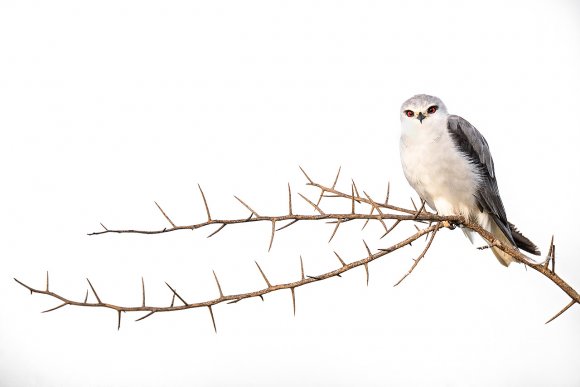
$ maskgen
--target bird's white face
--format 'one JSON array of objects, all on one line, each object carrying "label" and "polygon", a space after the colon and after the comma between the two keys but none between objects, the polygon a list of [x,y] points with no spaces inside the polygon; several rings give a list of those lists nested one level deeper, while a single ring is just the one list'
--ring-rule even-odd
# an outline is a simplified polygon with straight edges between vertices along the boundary
[{"label": "bird's white face", "polygon": [[446,127],[448,114],[445,106],[439,98],[432,96],[421,94],[412,97],[403,103],[401,108],[400,115],[403,133],[411,135],[422,133],[432,132],[435,130],[441,130]]}]

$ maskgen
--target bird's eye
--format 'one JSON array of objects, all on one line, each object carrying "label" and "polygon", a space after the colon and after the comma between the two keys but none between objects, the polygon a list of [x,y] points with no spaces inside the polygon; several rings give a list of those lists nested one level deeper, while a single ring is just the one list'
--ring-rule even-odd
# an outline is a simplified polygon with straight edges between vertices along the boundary
[{"label": "bird's eye", "polygon": [[405,113],[407,117],[412,117],[414,116],[414,112],[410,110],[405,110],[405,112],[403,113]]},{"label": "bird's eye", "polygon": [[427,111],[429,114],[433,114],[434,113],[438,110],[438,106],[434,105],[430,107],[429,107]]}]

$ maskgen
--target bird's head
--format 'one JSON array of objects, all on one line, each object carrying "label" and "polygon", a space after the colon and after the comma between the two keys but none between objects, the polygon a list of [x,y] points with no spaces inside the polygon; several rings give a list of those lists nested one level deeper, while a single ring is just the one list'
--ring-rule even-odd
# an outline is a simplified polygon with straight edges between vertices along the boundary
[{"label": "bird's head", "polygon": [[401,121],[403,128],[426,130],[433,128],[445,127],[448,115],[446,106],[444,104],[439,98],[432,96],[423,94],[419,94],[412,97],[404,102],[401,107],[400,113]]}]

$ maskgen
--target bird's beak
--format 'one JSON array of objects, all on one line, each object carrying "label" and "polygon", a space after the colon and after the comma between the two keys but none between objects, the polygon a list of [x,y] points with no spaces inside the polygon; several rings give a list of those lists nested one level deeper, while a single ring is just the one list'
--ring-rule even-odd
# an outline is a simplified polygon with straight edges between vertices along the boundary
[{"label": "bird's beak", "polygon": [[417,115],[417,119],[422,123],[423,119],[426,118],[425,114],[424,116],[422,112],[421,112]]}]

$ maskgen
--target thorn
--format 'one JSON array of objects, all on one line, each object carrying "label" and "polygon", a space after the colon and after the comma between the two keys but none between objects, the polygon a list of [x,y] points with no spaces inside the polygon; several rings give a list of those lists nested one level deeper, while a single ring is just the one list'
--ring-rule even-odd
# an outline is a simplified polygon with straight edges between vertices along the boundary
[{"label": "thorn", "polygon": [[220,298],[223,298],[224,296],[224,295],[221,288],[219,281],[215,272],[215,271],[212,270],[217,286],[220,294]]},{"label": "thorn", "polygon": [[[331,188],[329,189],[334,190],[335,188],[341,171],[341,167],[339,167],[337,174]],[[318,206],[320,203],[326,191],[325,189],[321,189],[321,192],[318,200],[316,204]]]},{"label": "thorn", "polygon": [[49,273],[47,270],[46,275],[46,292],[49,292]]},{"label": "thorn", "polygon": [[337,182],[341,171],[341,167],[340,165],[334,181],[332,186],[331,189],[335,189]]},{"label": "thorn", "polygon": [[355,208],[354,191],[354,186],[355,185],[351,184],[351,214],[355,215]]},{"label": "thorn", "polygon": [[555,266],[556,252],[556,248],[555,244],[553,244],[552,249],[552,258],[551,260],[552,264],[552,268],[551,270],[554,274],[555,272]]},{"label": "thorn", "polygon": [[360,194],[359,193],[356,185],[353,179],[351,179],[352,184],[354,188],[354,192],[356,193],[357,198],[360,198]]},{"label": "thorn", "polygon": [[299,166],[300,169],[305,176],[309,182],[310,184],[314,184],[313,180],[310,178],[301,166]]},{"label": "thorn", "polygon": [[366,272],[366,284],[368,288],[369,280],[369,274],[368,263],[364,263],[364,267]]},{"label": "thorn", "polygon": [[373,257],[371,252],[368,246],[364,240],[363,239],[363,243],[367,251],[369,261],[365,262],[364,265],[366,273],[366,283],[368,287],[369,281],[369,274],[368,263]]},{"label": "thorn", "polygon": [[[361,227],[361,231],[365,229],[368,224],[370,220],[371,219],[367,218],[362,228]],[[370,217],[373,213],[375,208],[374,207],[373,205],[369,214]]]},{"label": "thorn", "polygon": [[269,289],[270,288],[272,287],[272,286],[267,278],[265,274],[257,262],[255,260],[255,263],[264,279]]},{"label": "thorn", "polygon": [[302,256],[300,256],[301,273],[301,279],[303,280],[305,279],[304,268]]},{"label": "thorn", "polygon": [[121,322],[121,310],[116,311],[118,312],[118,330],[120,330]]},{"label": "thorn", "polygon": [[337,220],[336,225],[328,242],[329,243],[331,242],[335,235],[341,223],[341,219],[338,219],[338,222]]},{"label": "thorn", "polygon": [[290,288],[291,292],[293,308],[293,314],[295,317],[296,313],[296,309],[295,294],[295,288],[293,287]]},{"label": "thorn", "polygon": [[144,280],[142,276],[141,280],[142,284],[142,307],[145,307],[146,303],[145,305],[145,289]]},{"label": "thorn", "polygon": [[431,236],[423,251],[421,253],[417,258],[413,260],[414,262],[410,269],[409,270],[398,282],[394,284],[394,287],[398,286],[406,277],[410,275],[421,260],[426,254],[430,247],[438,230],[442,227],[442,223],[438,223],[436,228],[431,232]]},{"label": "thorn", "polygon": [[151,312],[144,316],[135,320],[137,322],[143,320],[148,317],[155,313],[155,311],[151,311]]},{"label": "thorn", "polygon": [[575,304],[576,302],[577,301],[573,300],[568,304],[560,311],[545,323],[546,324],[547,324],[554,320],[568,310],[571,306]]},{"label": "thorn", "polygon": [[299,197],[300,196],[311,205],[322,215],[326,215],[319,207],[303,195],[299,193]]},{"label": "thorn", "polygon": [[372,254],[368,246],[364,240],[363,239],[363,243],[368,254],[369,259],[372,259]]},{"label": "thorn", "polygon": [[[177,298],[185,305],[189,305],[170,285],[166,282],[165,282],[166,284]],[[172,303],[173,305],[173,300]]]},{"label": "thorn", "polygon": [[544,265],[545,269],[549,267],[550,260],[552,259],[553,255],[554,239],[554,235],[552,235],[547,256],[547,259]]},{"label": "thorn", "polygon": [[390,193],[390,182],[389,180],[387,188],[387,192],[385,201],[385,205],[388,205]]},{"label": "thorn", "polygon": [[413,219],[414,220],[418,219],[417,218],[423,210],[425,206],[425,200],[421,199],[421,206],[414,216]]},{"label": "thorn", "polygon": [[58,309],[64,306],[68,305],[69,304],[65,302],[56,307],[42,311],[41,313],[47,313]]},{"label": "thorn", "polygon": [[175,298],[175,294],[172,294],[172,299],[170,305],[170,307],[173,307],[174,306]]},{"label": "thorn", "polygon": [[222,230],[226,225],[226,223],[223,223],[217,230],[213,232],[209,235],[206,237],[209,238],[213,236]]},{"label": "thorn", "polygon": [[83,303],[87,303],[88,297],[88,290],[87,288],[85,296],[84,301]]},{"label": "thorn", "polygon": [[479,250],[485,250],[490,248],[490,246],[488,245],[483,245],[485,246],[480,246],[476,248]]},{"label": "thorn", "polygon": [[292,225],[300,220],[298,219],[294,219],[294,220],[287,224],[277,229],[276,231],[279,231],[291,226]]},{"label": "thorn", "polygon": [[261,297],[262,302],[264,302],[264,299],[263,295],[259,295],[260,299]]},{"label": "thorn", "polygon": [[338,254],[335,250],[334,253],[338,259],[339,261],[342,265],[344,268],[346,265],[346,264],[343,260]]},{"label": "thorn", "polygon": [[364,191],[363,192],[369,201],[372,207],[378,212],[379,216],[379,218],[378,219],[383,226],[385,230],[385,232],[388,232],[388,228],[382,218],[383,214],[379,207],[378,207],[368,194]]},{"label": "thorn", "polygon": [[204,204],[206,211],[208,219],[208,221],[209,221],[213,220],[211,218],[210,212],[206,198],[202,189],[199,183],[198,186],[198,187],[200,191]]},{"label": "thorn", "polygon": [[104,223],[100,223],[100,224],[103,228],[105,231],[110,231],[102,224]]},{"label": "thorn", "polygon": [[386,231],[380,238],[381,239],[383,238],[391,232],[401,221],[400,219],[397,219],[391,228]]},{"label": "thorn", "polygon": [[271,236],[269,245],[268,250],[269,253],[272,247],[273,242],[276,229],[275,226],[276,222],[277,221],[273,220],[271,222]]},{"label": "thorn", "polygon": [[212,321],[213,326],[214,328],[214,332],[217,333],[217,329],[215,320],[212,308],[212,306],[210,305],[208,306]]},{"label": "thorn", "polygon": [[102,303],[93,286],[88,278],[86,278],[89,284],[91,289],[95,296],[99,304],[103,304]]},{"label": "thorn", "polygon": [[[241,199],[234,195],[235,198],[243,205],[249,210],[251,211],[252,215],[256,215],[254,216],[259,217],[259,214],[255,211],[243,201]],[[251,219],[251,216],[250,217]]]},{"label": "thorn", "polygon": [[156,201],[154,202],[163,215],[168,221],[172,226],[174,228],[176,228],[175,224],[171,221],[171,220],[166,214]]},{"label": "thorn", "polygon": [[293,215],[292,206],[292,196],[290,183],[288,183],[288,198],[289,214],[290,216]]},{"label": "thorn", "polygon": [[[428,226],[427,224],[427,228],[431,227],[432,225],[432,221],[429,221]],[[428,232],[425,236],[425,241],[427,241],[429,236]]]},{"label": "thorn", "polygon": [[313,279],[318,280],[322,280],[324,279],[318,276],[308,275],[307,276],[307,277]]},{"label": "thorn", "polygon": [[410,197],[412,204],[415,210],[416,212],[417,210],[417,208],[414,201],[412,197]]}]

